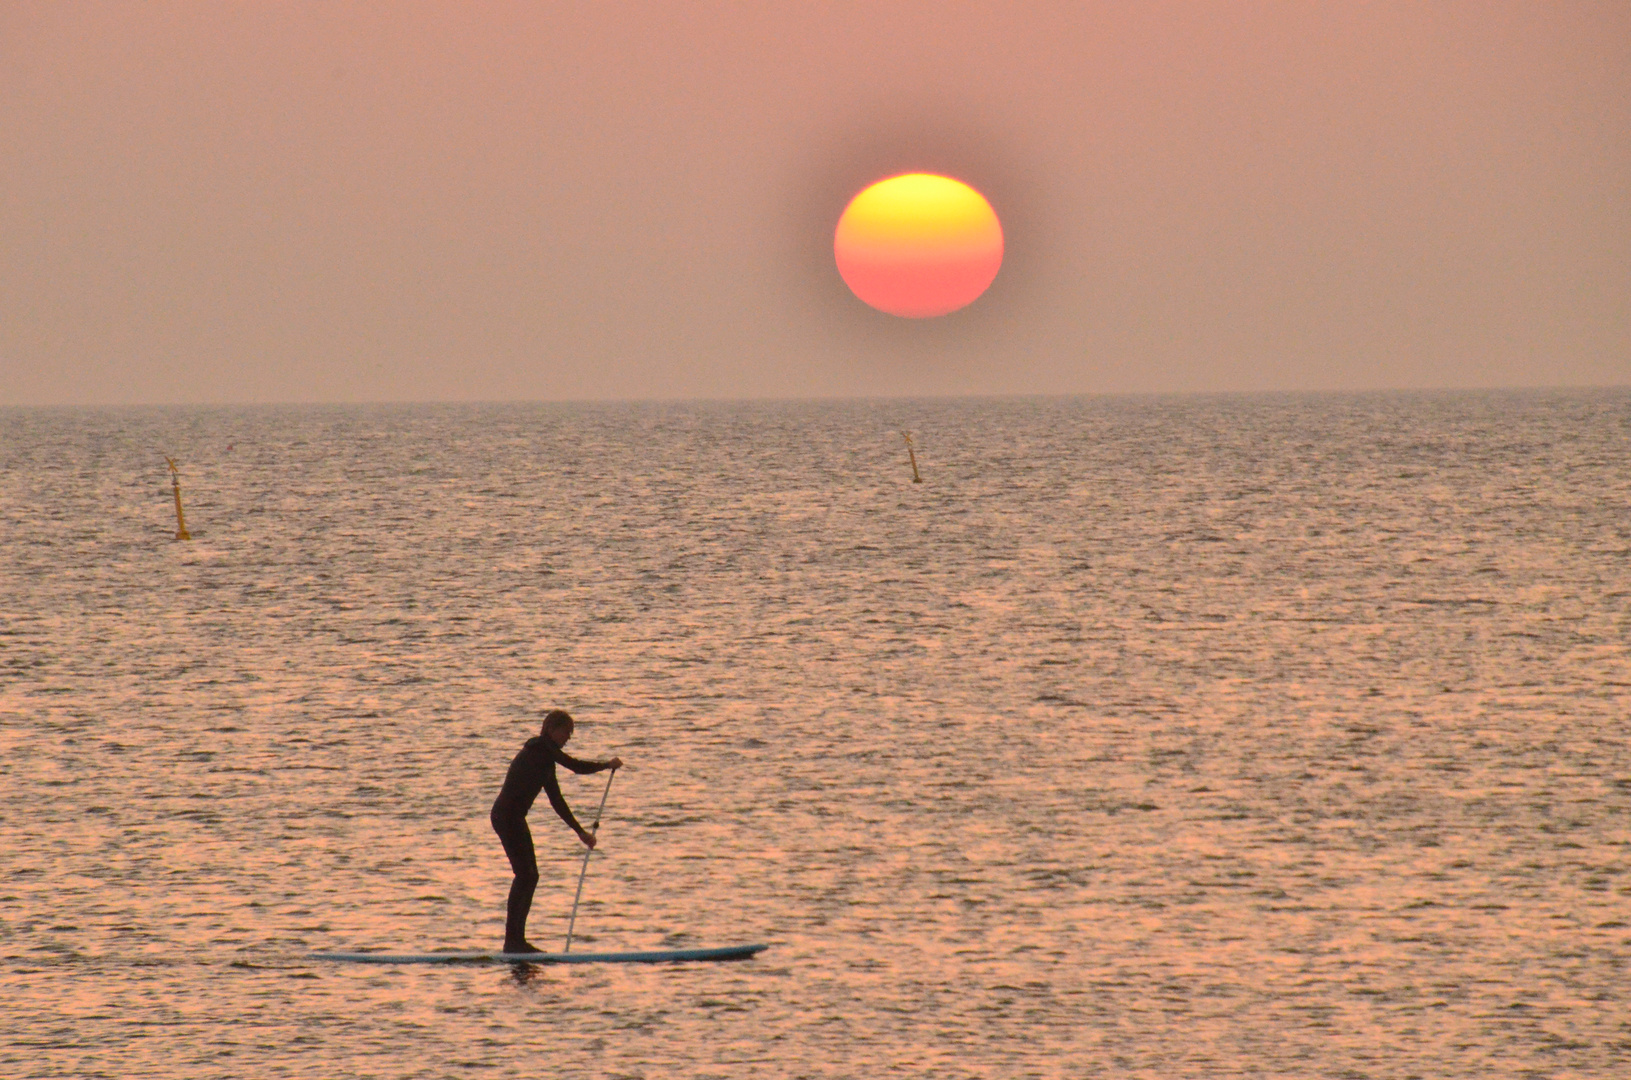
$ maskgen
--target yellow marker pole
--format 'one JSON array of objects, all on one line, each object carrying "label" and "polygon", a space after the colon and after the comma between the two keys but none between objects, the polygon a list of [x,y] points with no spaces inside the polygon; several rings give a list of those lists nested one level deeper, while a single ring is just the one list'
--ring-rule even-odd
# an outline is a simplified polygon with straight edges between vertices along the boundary
[{"label": "yellow marker pole", "polygon": [[176,540],[190,540],[191,536],[185,525],[179,486],[179,472],[174,459],[166,456],[167,461],[172,478],[173,493],[178,526]]},{"label": "yellow marker pole", "polygon": [[915,453],[911,437],[909,432],[903,430],[902,434],[908,449],[910,459],[913,473],[913,483],[922,483],[915,457]]}]

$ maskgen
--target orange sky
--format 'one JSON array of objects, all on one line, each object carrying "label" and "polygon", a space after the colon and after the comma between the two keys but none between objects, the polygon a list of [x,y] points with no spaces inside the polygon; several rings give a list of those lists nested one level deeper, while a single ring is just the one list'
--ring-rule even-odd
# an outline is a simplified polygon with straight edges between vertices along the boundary
[{"label": "orange sky", "polygon": [[[1631,6],[1624,3],[1131,3],[738,5],[466,3],[9,3],[0,6],[0,403],[376,400],[1156,391],[1631,383]],[[871,180],[910,169],[943,172],[969,180],[1001,208],[1007,247],[1001,275],[980,302],[940,320],[897,320],[856,305],[832,265],[832,229],[848,198]]]}]

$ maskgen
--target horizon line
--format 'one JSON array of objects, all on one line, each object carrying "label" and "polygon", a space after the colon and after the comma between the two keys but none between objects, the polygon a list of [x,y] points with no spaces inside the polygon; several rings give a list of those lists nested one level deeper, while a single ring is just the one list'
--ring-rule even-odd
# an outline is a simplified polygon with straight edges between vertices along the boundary
[{"label": "horizon line", "polygon": [[498,398],[368,398],[240,400],[34,401],[0,402],[0,409],[240,408],[413,406],[446,405],[632,405],[689,404],[778,404],[904,401],[995,401],[1142,398],[1187,398],[1324,396],[1328,397],[1407,394],[1500,393],[1631,390],[1631,379],[1623,383],[1559,383],[1299,388],[934,393],[930,394],[844,394],[711,396],[687,395],[642,397]]}]

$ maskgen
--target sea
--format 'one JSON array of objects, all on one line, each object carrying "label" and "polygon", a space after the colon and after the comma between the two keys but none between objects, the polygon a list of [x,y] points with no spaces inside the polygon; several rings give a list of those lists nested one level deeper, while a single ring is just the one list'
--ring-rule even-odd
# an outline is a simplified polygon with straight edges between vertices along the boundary
[{"label": "sea", "polygon": [[[1631,1060],[1631,389],[841,401],[0,409],[0,1076],[90,1078],[577,1076],[630,1078],[1627,1077]],[[575,951],[768,944],[746,962],[660,966],[356,965],[313,960],[314,951],[498,949],[510,871],[486,815],[511,758],[552,707],[577,716],[571,753],[626,762],[615,778],[563,776],[565,796],[585,819],[607,798],[576,918]],[[531,816],[542,875],[528,936],[542,948],[562,946],[585,850],[542,801]],[[191,539],[177,540],[176,490]]]}]

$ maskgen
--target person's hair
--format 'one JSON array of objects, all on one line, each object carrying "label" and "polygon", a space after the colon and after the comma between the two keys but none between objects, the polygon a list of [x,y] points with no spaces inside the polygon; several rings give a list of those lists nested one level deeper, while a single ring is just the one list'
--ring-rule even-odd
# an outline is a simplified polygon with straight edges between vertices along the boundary
[{"label": "person's hair", "polygon": [[552,729],[563,729],[570,733],[574,726],[574,721],[570,714],[562,710],[556,709],[548,712],[543,719],[542,730],[546,733]]}]

